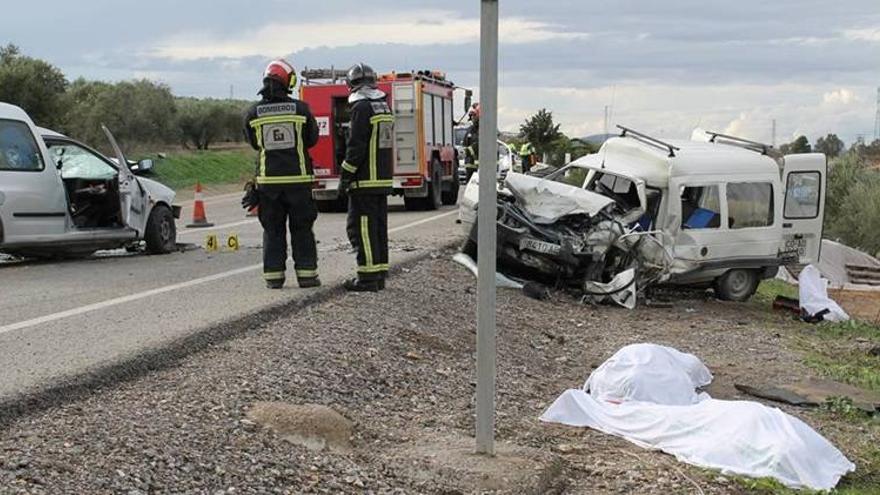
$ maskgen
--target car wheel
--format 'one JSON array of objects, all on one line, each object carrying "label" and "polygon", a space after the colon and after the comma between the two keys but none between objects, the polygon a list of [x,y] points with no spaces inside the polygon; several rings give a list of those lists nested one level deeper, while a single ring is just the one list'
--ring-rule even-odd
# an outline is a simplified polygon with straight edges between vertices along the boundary
[{"label": "car wheel", "polygon": [[727,301],[735,301],[740,302],[748,300],[756,291],[759,281],[757,272],[755,270],[743,269],[733,269],[728,271],[716,280],[715,285],[715,292],[719,299]]},{"label": "car wheel", "polygon": [[176,249],[176,227],[173,215],[171,209],[164,205],[157,205],[152,211],[149,217],[145,234],[146,248],[148,253],[153,254],[166,254],[172,252]]}]

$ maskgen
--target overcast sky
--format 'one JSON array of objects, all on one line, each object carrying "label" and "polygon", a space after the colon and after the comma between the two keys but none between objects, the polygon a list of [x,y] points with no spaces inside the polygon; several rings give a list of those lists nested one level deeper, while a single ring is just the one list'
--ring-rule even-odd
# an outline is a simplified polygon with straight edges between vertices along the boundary
[{"label": "overcast sky", "polygon": [[[525,117],[546,106],[570,135],[583,136],[602,132],[604,105],[613,105],[613,122],[669,137],[686,137],[696,125],[769,142],[773,118],[777,120],[778,143],[804,133],[812,140],[835,131],[849,144],[860,134],[872,140],[877,89],[880,84],[880,0],[746,0],[719,2],[712,0],[546,0],[501,0],[502,30],[499,119],[502,129],[516,130]],[[458,85],[478,87],[479,1],[473,0],[419,1],[181,0],[45,0],[38,2],[5,2],[0,20],[0,43],[13,42],[29,55],[43,58],[62,68],[69,78],[113,80],[147,77],[168,83],[177,95],[222,97],[253,98],[264,66],[273,57],[284,56],[297,67],[347,66],[362,59],[380,71],[434,68],[446,71]]]}]

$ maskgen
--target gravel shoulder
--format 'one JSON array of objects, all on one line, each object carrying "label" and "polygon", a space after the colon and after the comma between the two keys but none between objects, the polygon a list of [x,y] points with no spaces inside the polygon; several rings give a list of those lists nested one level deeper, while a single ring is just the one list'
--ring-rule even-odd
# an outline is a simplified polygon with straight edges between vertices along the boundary
[{"label": "gravel shoulder", "polygon": [[[299,314],[256,326],[243,335],[182,359],[179,364],[12,421],[0,434],[0,493],[461,493],[455,476],[441,472],[412,476],[401,456],[425,438],[473,435],[475,280],[443,252],[391,278],[387,291],[377,294],[345,294],[303,309]],[[541,452],[562,466],[552,490],[565,493],[736,493],[764,488],[679,463],[668,455],[642,450],[620,439],[589,430],[541,424],[536,418],[565,389],[580,386],[592,369],[624,345],[640,342],[665,344],[698,355],[716,375],[709,394],[721,399],[745,399],[732,384],[759,380],[783,383],[816,374],[799,344],[810,329],[769,311],[765,304],[724,304],[696,294],[670,294],[668,305],[627,310],[586,306],[558,291],[547,301],[535,301],[513,291],[499,291],[497,435],[500,441]],[[246,419],[252,405],[267,401],[331,406],[354,424],[350,450],[314,452],[290,443]],[[860,466],[851,486],[880,480],[872,459],[880,429],[876,422],[853,421],[825,411],[780,407],[818,429]]]}]

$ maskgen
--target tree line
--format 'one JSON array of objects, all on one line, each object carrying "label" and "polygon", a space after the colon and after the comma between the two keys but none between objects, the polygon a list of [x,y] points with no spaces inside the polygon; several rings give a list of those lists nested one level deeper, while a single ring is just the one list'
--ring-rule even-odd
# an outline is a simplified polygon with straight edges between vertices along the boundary
[{"label": "tree line", "polygon": [[128,150],[160,145],[179,145],[189,149],[205,150],[216,143],[242,141],[242,115],[249,102],[237,100],[204,99],[175,97],[167,85],[143,79],[113,83],[86,80],[81,78],[70,82],[60,69],[45,61],[23,55],[16,45],[0,46],[0,101],[11,103],[21,107],[28,113],[37,125],[49,128],[90,144],[97,145],[105,142],[100,124],[108,125],[122,146]]}]

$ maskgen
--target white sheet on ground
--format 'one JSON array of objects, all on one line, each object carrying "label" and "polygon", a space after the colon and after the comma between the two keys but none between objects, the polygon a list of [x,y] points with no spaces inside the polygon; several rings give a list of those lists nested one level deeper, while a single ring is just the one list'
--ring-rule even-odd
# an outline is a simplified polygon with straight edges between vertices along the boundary
[{"label": "white sheet on ground", "polygon": [[832,489],[841,477],[856,468],[838,449],[800,420],[781,411],[755,402],[715,400],[695,389],[711,382],[712,375],[699,359],[671,348],[650,344],[637,344],[624,347],[591,374],[583,388],[565,391],[541,416],[542,421],[594,429],[624,438],[641,447],[661,450],[675,456],[680,461],[733,474],[755,477],[771,477],[792,488]]},{"label": "white sheet on ground", "polygon": [[826,309],[830,311],[824,315],[824,320],[833,322],[846,321],[850,319],[849,315],[833,300],[828,296],[827,291],[828,281],[822,277],[818,269],[814,265],[809,265],[802,270],[799,276],[799,295],[800,307],[812,316]]}]

